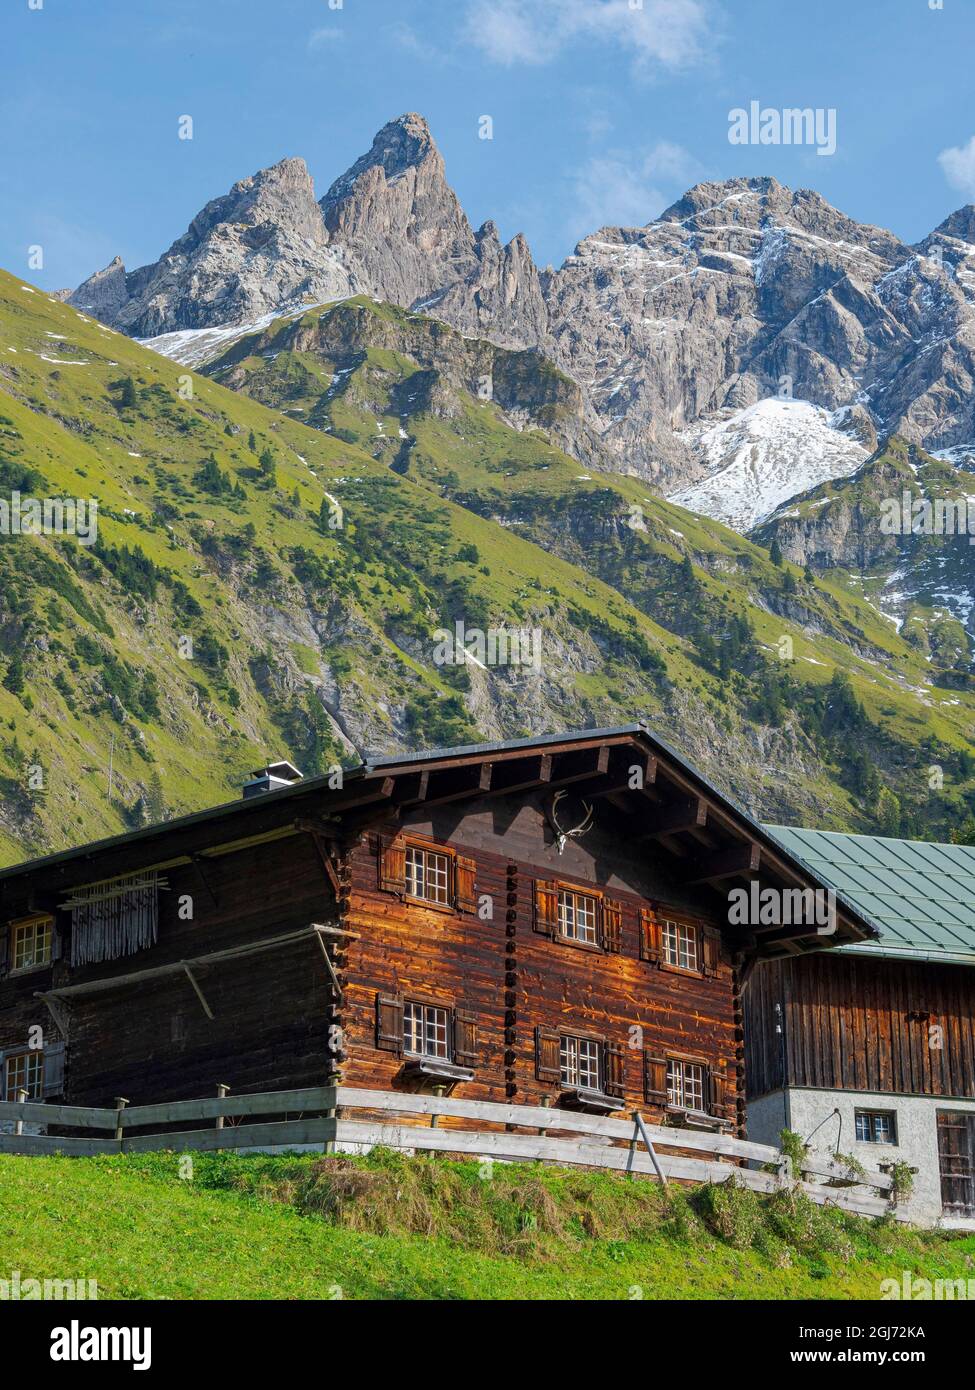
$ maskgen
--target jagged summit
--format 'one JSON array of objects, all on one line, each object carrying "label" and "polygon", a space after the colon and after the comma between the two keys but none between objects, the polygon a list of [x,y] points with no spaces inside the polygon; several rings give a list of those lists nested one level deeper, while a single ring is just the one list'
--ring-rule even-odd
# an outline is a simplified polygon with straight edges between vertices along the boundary
[{"label": "jagged summit", "polygon": [[376,135],[368,152],[360,157],[344,174],[334,181],[321,202],[323,208],[348,196],[360,175],[368,169],[381,167],[388,182],[397,178],[409,168],[417,166],[429,157],[440,161],[442,168],[442,161],[426,119],[417,113],[406,113],[384,125]]},{"label": "jagged summit", "polygon": [[[791,189],[767,175],[700,182],[643,227],[606,226],[583,239],[559,269],[539,272],[523,235],[503,244],[493,220],[474,230],[453,190],[426,119],[412,111],[389,121],[319,203],[305,162],[291,157],[240,181],[206,206],[158,263],[128,273],[119,259],[94,275],[72,297],[73,304],[138,337],[248,323],[298,305],[362,293],[431,315],[502,346],[541,350],[582,388],[591,424],[621,471],[637,473],[667,493],[692,488],[732,460],[719,457],[718,442],[751,438],[767,413],[742,414],[784,390],[832,419],[837,412],[854,412],[868,434],[898,432],[933,449],[967,445],[975,435],[975,206],[960,208],[914,248],[889,231],[848,217],[811,189]],[[850,455],[848,438],[832,439],[828,422],[815,436],[830,446],[817,476],[833,475],[836,459]],[[778,428],[760,442],[773,477],[789,467],[776,442],[786,434]]]}]

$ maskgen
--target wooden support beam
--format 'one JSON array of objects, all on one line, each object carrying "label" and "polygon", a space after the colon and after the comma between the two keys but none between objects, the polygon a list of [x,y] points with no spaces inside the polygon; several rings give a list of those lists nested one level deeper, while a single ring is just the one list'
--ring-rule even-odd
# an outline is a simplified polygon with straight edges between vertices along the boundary
[{"label": "wooden support beam", "polygon": [[758,871],[761,863],[761,848],[756,842],[742,842],[695,858],[689,876],[685,881],[688,885],[710,883],[744,874],[749,875]]},{"label": "wooden support beam", "polygon": [[423,802],[424,806],[442,805],[458,800],[477,797],[488,793],[491,787],[493,769],[491,763],[485,762],[478,766],[470,767],[456,771],[448,771],[432,776]]},{"label": "wooden support beam", "polygon": [[39,999],[44,1003],[55,1022],[65,1041],[68,1039],[68,1015],[64,1007],[56,1000],[40,991],[34,991],[34,997]]},{"label": "wooden support beam", "polygon": [[527,759],[523,762],[493,764],[493,776],[488,794],[492,796],[512,794],[545,786],[551,782],[553,767],[553,756],[548,754]]},{"label": "wooden support beam", "polygon": [[643,818],[644,827],[639,837],[641,839],[654,839],[677,833],[699,829],[707,824],[708,805],[702,798],[692,797],[662,804],[648,811]]},{"label": "wooden support beam", "polygon": [[186,960],[181,963],[186,975],[190,982],[207,1017],[210,1021],[214,1021],[214,1015],[195,977],[190,965]]}]

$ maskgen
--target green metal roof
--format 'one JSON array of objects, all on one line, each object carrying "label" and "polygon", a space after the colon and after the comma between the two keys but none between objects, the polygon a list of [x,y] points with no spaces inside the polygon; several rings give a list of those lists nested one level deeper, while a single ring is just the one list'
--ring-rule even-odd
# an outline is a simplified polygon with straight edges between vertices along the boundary
[{"label": "green metal roof", "polygon": [[793,855],[807,862],[822,880],[845,897],[882,930],[881,941],[840,947],[842,951],[975,964],[975,847],[767,825],[765,830]]}]

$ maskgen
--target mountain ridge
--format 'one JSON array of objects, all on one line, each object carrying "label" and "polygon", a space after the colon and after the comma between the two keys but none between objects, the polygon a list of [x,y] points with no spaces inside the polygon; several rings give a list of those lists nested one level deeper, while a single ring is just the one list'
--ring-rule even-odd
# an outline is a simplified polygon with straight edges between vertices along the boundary
[{"label": "mountain ridge", "polygon": [[585,401],[589,424],[618,471],[638,474],[662,492],[678,492],[706,479],[715,465],[695,444],[692,427],[718,423],[721,412],[742,411],[784,391],[825,411],[856,410],[868,417],[875,434],[898,434],[932,450],[975,442],[975,248],[975,207],[960,207],[914,247],[887,230],[850,219],[811,189],[791,190],[770,176],[699,182],[643,227],[604,227],[583,238],[558,269],[538,270],[523,234],[503,245],[492,221],[474,230],[450,185],[428,123],[415,111],[391,120],[318,202],[304,162],[289,159],[235,184],[228,194],[212,201],[157,263],[128,273],[117,259],[73,292],[71,303],[142,339],[186,329],[220,327],[361,292],[439,318],[461,331],[509,347],[538,349],[576,382]]}]

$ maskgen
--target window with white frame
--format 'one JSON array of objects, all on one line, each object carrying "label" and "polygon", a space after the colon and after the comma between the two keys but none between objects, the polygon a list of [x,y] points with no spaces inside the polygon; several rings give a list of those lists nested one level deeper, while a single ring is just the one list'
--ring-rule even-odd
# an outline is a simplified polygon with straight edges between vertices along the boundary
[{"label": "window with white frame", "polygon": [[560,1071],[562,1084],[587,1090],[596,1091],[601,1090],[601,1046],[598,1041],[564,1034],[560,1039]]},{"label": "window with white frame", "polygon": [[894,1144],[897,1142],[896,1133],[896,1119],[895,1112],[887,1111],[870,1111],[856,1110],[855,1115],[855,1135],[858,1142]]},{"label": "window with white frame", "polygon": [[447,906],[450,901],[450,861],[447,855],[416,846],[411,845],[406,847],[405,862],[405,876],[406,894],[410,897]]},{"label": "window with white frame", "polygon": [[595,897],[569,889],[558,889],[558,929],[560,934],[570,939],[594,945],[598,945],[598,932],[597,917],[598,903]]},{"label": "window with white frame", "polygon": [[6,1101],[15,1101],[19,1099],[19,1091],[26,1090],[30,1099],[41,1099],[43,1094],[44,1064],[43,1051],[33,1050],[7,1057],[4,1072],[4,1096]]},{"label": "window with white frame", "polygon": [[700,1112],[705,1111],[704,1084],[704,1066],[697,1064],[668,1058],[667,1067],[667,1090],[669,1103],[683,1109]]},{"label": "window with white frame", "polygon": [[449,1013],[447,1009],[408,1001],[404,1005],[403,1019],[404,1045],[405,1052],[419,1056],[449,1060],[450,1055],[449,1034]]},{"label": "window with white frame", "polygon": [[671,920],[662,920],[661,925],[661,943],[664,962],[669,965],[692,971],[699,970],[699,957],[698,932],[696,927]]},{"label": "window with white frame", "polygon": [[12,967],[14,971],[34,969],[50,963],[52,956],[52,935],[53,923],[51,918],[37,918],[26,922],[16,923],[11,927],[12,941]]}]

